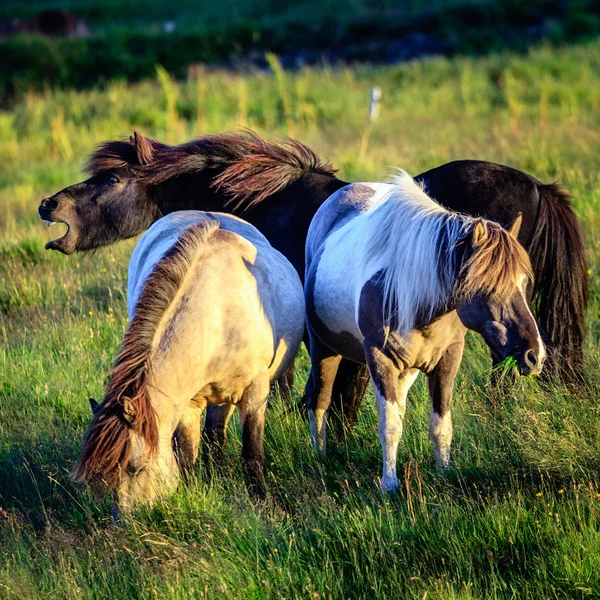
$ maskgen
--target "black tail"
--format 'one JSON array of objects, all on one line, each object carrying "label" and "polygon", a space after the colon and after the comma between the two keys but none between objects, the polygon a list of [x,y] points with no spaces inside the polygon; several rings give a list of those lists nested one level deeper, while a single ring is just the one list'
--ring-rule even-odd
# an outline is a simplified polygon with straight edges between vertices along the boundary
[{"label": "black tail", "polygon": [[572,208],[569,194],[555,184],[537,186],[540,197],[540,210],[535,233],[529,250],[535,277],[533,305],[540,324],[549,335],[555,345],[553,356],[558,375],[565,381],[570,381],[581,376],[583,357],[582,347],[585,334],[585,319],[588,301],[588,276],[582,231]]}]

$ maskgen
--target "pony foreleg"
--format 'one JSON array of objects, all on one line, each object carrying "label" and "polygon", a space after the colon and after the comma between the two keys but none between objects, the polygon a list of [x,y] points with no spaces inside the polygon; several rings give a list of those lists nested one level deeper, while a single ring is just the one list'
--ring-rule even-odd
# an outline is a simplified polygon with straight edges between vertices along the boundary
[{"label": "pony foreleg", "polygon": [[267,375],[255,380],[245,391],[240,404],[240,421],[242,432],[242,461],[245,471],[247,487],[249,492],[260,499],[264,499],[266,495],[266,485],[264,475],[265,462],[264,447],[265,414],[269,389],[269,380]]},{"label": "pony foreleg", "polygon": [[451,345],[428,376],[429,390],[432,406],[429,429],[429,436],[433,444],[436,467],[438,471],[448,470],[450,463],[450,449],[452,438],[451,404],[454,382],[461,363],[464,346],[464,339],[461,342]]},{"label": "pony foreleg", "polygon": [[326,429],[327,413],[331,403],[332,391],[341,356],[334,353],[321,343],[316,337],[311,335],[310,351],[311,355],[311,369],[306,386],[305,395],[310,427],[311,440],[314,448],[324,454],[326,453]]},{"label": "pony foreleg", "polygon": [[200,436],[201,418],[206,406],[206,401],[203,399],[198,401],[192,400],[185,409],[175,431],[174,438],[176,454],[180,468],[184,476],[188,475],[197,461]]},{"label": "pony foreleg", "polygon": [[377,348],[367,348],[366,353],[367,361],[375,392],[379,416],[378,432],[383,454],[383,468],[380,483],[381,492],[396,492],[399,486],[396,470],[398,448],[403,429],[403,420],[406,408],[406,400],[408,392],[420,372],[416,369],[410,369],[400,372],[393,362]]},{"label": "pony foreleg", "polygon": [[202,434],[203,456],[207,476],[209,479],[213,470],[221,464],[223,451],[226,440],[227,427],[230,419],[235,409],[235,405],[231,404],[223,404],[221,405],[209,405],[207,408],[204,429]]}]

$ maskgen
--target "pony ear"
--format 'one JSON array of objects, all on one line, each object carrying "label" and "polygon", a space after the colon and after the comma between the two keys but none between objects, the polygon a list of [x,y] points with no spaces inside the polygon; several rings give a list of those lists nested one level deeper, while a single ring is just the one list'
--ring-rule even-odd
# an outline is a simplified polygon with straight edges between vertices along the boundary
[{"label": "pony ear", "polygon": [[151,141],[147,138],[143,136],[136,131],[134,133],[132,141],[135,147],[138,159],[139,165],[146,165],[152,161],[154,150]]},{"label": "pony ear", "polygon": [[93,416],[96,416],[100,410],[100,405],[95,399],[90,397],[89,400],[90,405]]},{"label": "pony ear", "polygon": [[129,425],[133,425],[137,414],[137,411],[135,406],[130,397],[122,396],[123,406],[123,418]]},{"label": "pony ear", "polygon": [[488,232],[486,227],[484,225],[481,220],[477,220],[473,228],[473,245],[477,245],[486,240],[488,236]]},{"label": "pony ear", "polygon": [[507,227],[509,233],[517,240],[522,223],[522,214],[520,211],[517,216],[513,222]]}]

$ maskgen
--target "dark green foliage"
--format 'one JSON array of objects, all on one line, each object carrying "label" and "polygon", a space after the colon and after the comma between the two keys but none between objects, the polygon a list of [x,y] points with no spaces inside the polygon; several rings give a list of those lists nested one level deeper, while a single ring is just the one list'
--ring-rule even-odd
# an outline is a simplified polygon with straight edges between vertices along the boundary
[{"label": "dark green foliage", "polygon": [[[97,83],[112,80],[135,81],[152,76],[158,64],[178,77],[184,77],[189,66],[198,63],[224,63],[249,58],[265,67],[263,52],[273,52],[282,55],[286,64],[295,65],[300,61],[319,62],[324,54],[342,61],[394,62],[431,54],[480,54],[508,48],[521,51],[545,38],[557,43],[592,38],[600,33],[597,0],[588,0],[566,3],[555,0],[542,0],[526,3],[513,0],[436,2],[429,4],[410,2],[401,6],[386,2],[375,5],[362,1],[342,3],[337,0],[271,3],[264,1],[259,4],[230,1],[222,5],[195,4],[187,1],[176,11],[165,3],[113,0],[109,3],[70,2],[63,5],[91,21],[92,35],[88,38],[42,38],[33,34],[0,40],[0,101],[19,96],[28,90],[55,87],[85,88]],[[8,5],[0,12],[4,17],[29,16],[46,7],[44,3]],[[177,28],[171,33],[164,33],[165,20],[171,20]]]}]

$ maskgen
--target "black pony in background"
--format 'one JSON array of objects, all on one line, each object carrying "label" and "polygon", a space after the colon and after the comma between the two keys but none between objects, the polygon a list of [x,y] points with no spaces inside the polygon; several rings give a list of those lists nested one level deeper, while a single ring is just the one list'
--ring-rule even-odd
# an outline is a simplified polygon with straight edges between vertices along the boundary
[{"label": "black pony in background", "polygon": [[[311,149],[295,140],[287,139],[278,144],[269,143],[253,132],[245,131],[206,136],[180,145],[171,146],[136,134],[127,141],[107,141],[92,155],[87,168],[91,178],[66,188],[40,203],[39,216],[50,223],[63,222],[69,229],[62,238],[49,242],[45,247],[69,254],[105,246],[141,233],[159,218],[174,211],[191,209],[230,212],[243,218],[258,228],[275,248],[287,257],[304,280],[304,251],[307,231],[315,212],[330,195],[348,184],[335,176],[336,170],[328,163],[322,162]],[[428,194],[447,208],[509,225],[522,213],[522,224],[518,238],[529,254],[535,278],[529,297],[550,354],[549,369],[567,382],[580,372],[588,295],[587,267],[581,228],[571,206],[569,195],[556,184],[543,184],[532,176],[509,167],[478,160],[452,161],[416,176]],[[347,423],[352,424],[369,380],[365,366],[344,359],[338,371],[333,393],[333,407],[342,405]]]}]

